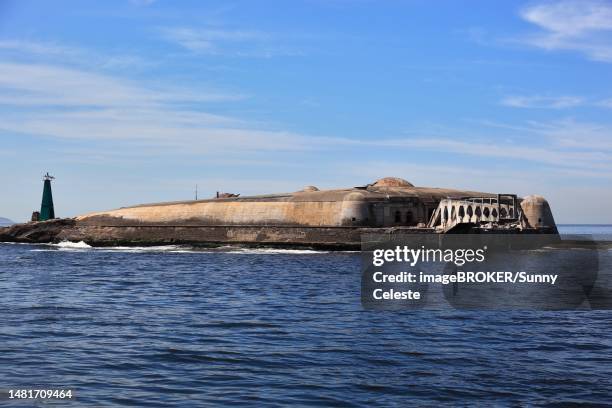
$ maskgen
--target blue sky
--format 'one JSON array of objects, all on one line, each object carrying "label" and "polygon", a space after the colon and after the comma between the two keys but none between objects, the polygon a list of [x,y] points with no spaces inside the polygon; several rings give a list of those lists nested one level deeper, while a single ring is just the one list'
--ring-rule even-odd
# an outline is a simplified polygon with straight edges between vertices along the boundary
[{"label": "blue sky", "polygon": [[43,173],[48,171],[55,175],[54,196],[59,217],[139,203],[193,198],[194,185],[198,183],[201,197],[214,195],[216,190],[246,194],[294,191],[311,184],[323,188],[362,185],[384,176],[400,176],[420,186],[458,187],[491,192],[546,195],[559,223],[612,223],[612,50],[612,2],[585,1],[505,2],[477,1],[460,2],[338,0],[276,1],[21,1],[0,0],[0,180],[2,187],[0,215],[22,222],[40,205]]}]

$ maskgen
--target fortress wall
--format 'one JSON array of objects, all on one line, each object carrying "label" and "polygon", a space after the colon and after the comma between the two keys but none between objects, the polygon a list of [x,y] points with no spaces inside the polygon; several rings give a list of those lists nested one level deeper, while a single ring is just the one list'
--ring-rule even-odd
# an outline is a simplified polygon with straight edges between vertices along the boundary
[{"label": "fortress wall", "polygon": [[319,201],[311,202],[273,201],[207,201],[200,202],[132,207],[109,211],[89,214],[77,218],[78,222],[93,225],[104,225],[157,224],[249,225],[284,225],[329,226],[358,225],[365,220],[368,214],[367,207],[364,202],[346,201]]},{"label": "fortress wall", "polygon": [[414,226],[421,222],[426,224],[429,215],[428,210],[435,208],[440,199],[451,196],[482,195],[488,194],[446,189],[416,187],[404,180],[393,178],[385,178],[367,186],[348,189],[328,190],[320,191],[313,187],[299,192],[259,196],[225,198],[195,201],[173,202],[142,205],[88,214],[77,218],[78,224],[94,226],[131,226],[148,225],[177,226],[188,225],[192,226],[235,225],[329,227],[351,226],[364,227]]},{"label": "fortress wall", "polygon": [[335,248],[358,249],[360,245],[360,228],[311,227],[247,226],[143,226],[115,227],[83,225],[78,225],[73,228],[63,230],[57,235],[56,240],[83,241],[96,246],[190,244],[250,244],[273,245],[300,245],[325,248]]}]

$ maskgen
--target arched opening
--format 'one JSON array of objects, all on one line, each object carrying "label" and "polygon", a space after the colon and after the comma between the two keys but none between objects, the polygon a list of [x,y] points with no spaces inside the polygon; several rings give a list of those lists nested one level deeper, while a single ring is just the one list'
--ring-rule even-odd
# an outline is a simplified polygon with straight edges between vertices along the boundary
[{"label": "arched opening", "polygon": [[493,208],[492,213],[493,218],[497,218],[497,216],[498,214],[496,209],[494,209]]},{"label": "arched opening", "polygon": [[483,213],[484,217],[488,218],[490,214],[490,211],[488,207],[485,207],[483,211]]},{"label": "arched opening", "polygon": [[473,216],[473,208],[470,204],[467,208],[467,213],[470,218]]},{"label": "arched opening", "polygon": [[505,208],[501,208],[500,211],[500,217],[503,218],[507,218],[508,214],[507,210]]},{"label": "arched opening", "polygon": [[448,220],[448,211],[447,207],[444,207],[443,215],[442,220],[443,223],[446,223]]},{"label": "arched opening", "polygon": [[475,213],[477,217],[481,217],[482,214],[481,209],[480,207],[476,207]]},{"label": "arched opening", "polygon": [[413,222],[413,215],[412,211],[407,211],[406,214],[405,222],[407,225],[411,225]]},{"label": "arched opening", "polygon": [[463,206],[460,206],[459,209],[458,214],[461,220],[465,215],[465,211]]}]

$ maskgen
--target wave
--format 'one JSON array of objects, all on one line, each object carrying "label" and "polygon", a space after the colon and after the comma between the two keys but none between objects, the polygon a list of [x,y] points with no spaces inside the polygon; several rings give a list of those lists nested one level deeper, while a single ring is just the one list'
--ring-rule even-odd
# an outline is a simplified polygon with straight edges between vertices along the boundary
[{"label": "wave", "polygon": [[93,247],[83,241],[76,242],[66,241],[53,244],[45,244],[52,248],[42,249],[32,249],[32,251],[37,252],[53,251],[57,250],[83,252],[83,251],[108,252],[137,253],[223,253],[242,254],[246,255],[253,254],[287,255],[320,254],[328,253],[330,251],[325,251],[309,249],[264,248],[253,248],[229,245],[213,248],[204,248],[180,245],[140,246],[125,246]]},{"label": "wave", "polygon": [[83,241],[76,242],[68,241],[62,241],[56,244],[49,244],[49,245],[60,248],[60,249],[64,248],[71,249],[87,249],[92,248],[91,246]]}]

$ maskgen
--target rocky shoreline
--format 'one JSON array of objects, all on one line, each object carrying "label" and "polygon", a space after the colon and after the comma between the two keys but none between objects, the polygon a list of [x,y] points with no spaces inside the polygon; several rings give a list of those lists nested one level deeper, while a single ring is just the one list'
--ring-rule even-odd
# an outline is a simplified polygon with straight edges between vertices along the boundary
[{"label": "rocky shoreline", "polygon": [[359,249],[360,245],[361,229],[352,227],[318,227],[243,225],[148,225],[144,224],[130,225],[93,225],[74,219],[55,219],[47,221],[18,224],[0,229],[0,242],[37,243],[57,243],[62,241],[83,242],[93,246],[142,246],[176,244],[183,244],[201,246],[209,246],[233,244],[244,244],[256,246],[305,246],[332,249]]},{"label": "rocky shoreline", "polygon": [[75,220],[71,218],[66,219],[56,219],[40,222],[31,222],[19,224],[15,224],[7,227],[0,227],[0,242],[36,243],[49,243],[56,242],[58,236],[63,230],[70,229],[76,224]]}]

